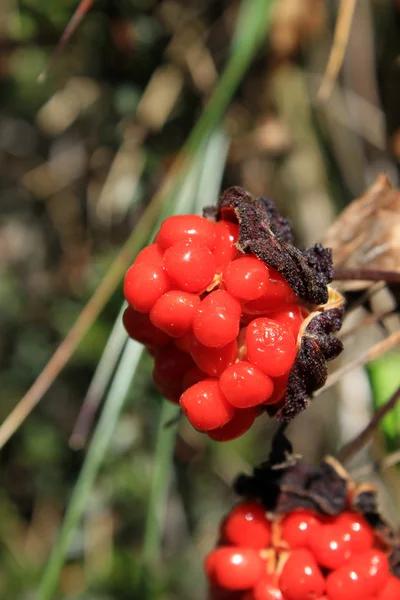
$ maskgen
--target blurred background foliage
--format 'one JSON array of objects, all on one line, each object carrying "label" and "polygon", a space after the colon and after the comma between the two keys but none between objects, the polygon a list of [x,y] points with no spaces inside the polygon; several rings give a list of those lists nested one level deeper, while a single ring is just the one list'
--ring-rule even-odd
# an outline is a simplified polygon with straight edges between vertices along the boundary
[{"label": "blurred background foliage", "polygon": [[[240,3],[230,0],[97,0],[66,48],[58,54],[44,83],[36,82],[77,4],[72,0],[3,0],[0,18],[0,421],[4,420],[30,386],[74,322],[166,174],[215,87],[228,56]],[[335,215],[385,169],[396,185],[400,152],[400,2],[393,0],[364,0],[358,2],[340,79],[327,103],[317,101],[317,92],[328,57],[339,3],[335,0],[275,0],[265,40],[230,103],[221,130],[217,131],[201,177],[189,189],[196,207],[215,201],[218,186],[241,185],[256,195],[269,195],[292,220],[299,244],[309,244],[321,239]],[[208,443],[185,423],[180,424],[172,464],[154,462],[155,448],[164,425],[160,399],[150,381],[151,362],[143,357],[85,510],[85,515],[71,545],[55,597],[88,600],[151,598],[200,600],[205,597],[201,558],[215,541],[217,523],[234,500],[230,485],[237,474],[266,458],[274,425],[265,419],[240,440],[227,444]],[[73,450],[68,443],[83,400],[121,305],[122,292],[117,290],[66,367],[37,408],[0,453],[0,599],[33,599],[85,456],[85,450]],[[297,450],[313,461],[332,451],[362,428],[372,411],[371,388],[377,405],[385,401],[398,383],[399,355],[371,366],[372,389],[363,370],[347,376],[336,389],[321,396],[289,430]],[[149,496],[155,493],[164,509],[161,549],[149,539]],[[347,347],[344,360],[383,335],[381,329],[371,326]],[[396,478],[384,476],[384,493],[389,512],[399,506],[400,494]],[[141,566],[144,535],[157,556],[151,556],[151,571],[144,584]],[[390,451],[398,448],[400,425],[393,415],[387,424]],[[359,467],[388,450],[379,436],[370,452],[359,457]],[[166,489],[154,487],[154,474],[161,475]]]}]

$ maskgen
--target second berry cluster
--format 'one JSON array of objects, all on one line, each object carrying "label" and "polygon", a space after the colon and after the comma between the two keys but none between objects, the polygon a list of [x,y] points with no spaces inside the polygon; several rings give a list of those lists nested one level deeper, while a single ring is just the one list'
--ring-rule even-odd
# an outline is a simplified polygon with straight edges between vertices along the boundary
[{"label": "second berry cluster", "polygon": [[126,274],[123,292],[129,305],[124,314],[124,324],[130,336],[144,344],[154,359],[154,383],[167,399],[179,404],[193,427],[208,434],[213,440],[224,441],[234,439],[247,431],[265,406],[281,402],[285,395],[288,378],[296,356],[296,345],[300,327],[308,314],[285,279],[276,271],[252,254],[242,253],[237,246],[239,229],[236,223],[224,219],[214,223],[206,218],[194,215],[171,216],[163,222],[153,244],[142,250]]},{"label": "second berry cluster", "polygon": [[363,516],[349,509],[335,517],[323,517],[310,510],[294,510],[282,517],[269,515],[259,502],[247,501],[236,505],[221,525],[219,546],[206,557],[205,568],[209,583],[209,600],[400,600],[400,581],[390,570],[387,550]]}]

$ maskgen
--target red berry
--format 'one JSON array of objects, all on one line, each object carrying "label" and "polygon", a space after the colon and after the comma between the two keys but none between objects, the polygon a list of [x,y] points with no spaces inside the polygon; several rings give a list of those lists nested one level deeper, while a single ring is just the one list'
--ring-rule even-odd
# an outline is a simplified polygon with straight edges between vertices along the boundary
[{"label": "red berry", "polygon": [[350,535],[350,545],[353,553],[364,551],[372,547],[374,542],[374,534],[368,522],[360,515],[354,512],[346,511],[339,516],[336,522],[337,526]]},{"label": "red berry", "polygon": [[287,281],[276,271],[269,266],[269,282],[265,294],[258,299],[249,301],[244,305],[243,309],[245,313],[256,315],[267,313],[265,312],[281,309],[283,305],[296,303],[297,298]]},{"label": "red berry", "polygon": [[319,568],[313,556],[310,551],[303,548],[298,548],[292,551],[283,568],[279,580],[279,587],[285,600],[310,600],[322,595],[325,590],[325,581]]},{"label": "red berry", "polygon": [[157,300],[170,289],[171,283],[165,271],[160,266],[146,263],[143,263],[138,265],[134,264],[128,270],[125,276],[124,285],[124,295],[128,303],[134,308],[140,312],[149,312]]},{"label": "red berry", "polygon": [[287,385],[288,385],[289,373],[283,376],[277,377],[272,379],[273,383],[273,391],[271,396],[267,400],[264,404],[270,405],[279,403],[284,397],[286,393]]},{"label": "red berry", "polygon": [[172,337],[181,337],[191,328],[196,309],[196,307],[200,304],[200,300],[198,296],[190,293],[179,291],[170,291],[159,298],[151,310],[150,315],[151,322],[157,327],[167,333]]},{"label": "red berry", "polygon": [[156,387],[165,399],[178,404],[183,390],[180,380],[173,383],[167,384],[162,383],[162,381],[158,379],[157,374],[153,372],[153,380]]},{"label": "red berry", "polygon": [[301,326],[304,320],[303,308],[297,304],[291,304],[279,310],[269,313],[268,312],[268,317],[289,329],[292,333],[296,341]]},{"label": "red berry", "polygon": [[369,594],[377,594],[387,583],[389,576],[389,567],[387,557],[382,551],[375,549],[369,549],[363,553],[353,557],[349,562],[349,566],[362,577],[366,580]]},{"label": "red berry", "polygon": [[205,379],[209,379],[209,376],[196,366],[194,366],[186,372],[183,378],[182,385],[183,391],[187,389],[197,383]]},{"label": "red berry", "polygon": [[299,548],[292,551],[283,568],[279,581],[279,587],[285,599],[286,600],[312,600],[322,595],[325,589],[325,581],[319,568],[313,556],[309,550]]},{"label": "red berry", "polygon": [[220,376],[225,369],[236,360],[237,352],[237,343],[234,341],[221,348],[212,348],[205,346],[199,342],[195,336],[193,335],[190,341],[190,353],[198,367],[211,376]]},{"label": "red berry", "polygon": [[400,600],[400,579],[394,576],[390,576],[384,588],[376,595],[376,600]]},{"label": "red berry", "polygon": [[166,250],[164,257],[164,263],[168,276],[174,281],[178,288],[188,292],[197,293],[201,293],[209,286],[213,279],[215,272],[215,259],[211,252],[207,247],[198,245],[193,243],[178,242]]},{"label": "red berry", "polygon": [[169,338],[166,333],[156,328],[150,321],[148,314],[142,313],[135,310],[130,306],[125,309],[123,316],[123,323],[128,334],[131,338],[143,344],[152,348],[159,348],[167,345],[169,341]]},{"label": "red berry", "polygon": [[171,345],[161,349],[156,353],[154,365],[153,375],[157,382],[165,386],[174,385],[178,379],[181,384],[184,373],[193,366],[193,361],[190,355],[184,352],[172,345]]},{"label": "red berry", "polygon": [[273,575],[264,575],[260,581],[258,581],[251,591],[246,593],[243,600],[284,600],[282,593],[275,583]]},{"label": "red berry", "polygon": [[352,548],[350,542],[350,535],[337,526],[336,522],[323,525],[319,528],[318,535],[314,536],[309,539],[309,546],[319,564],[324,567],[330,569],[337,569],[343,565],[352,555]]},{"label": "red berry", "polygon": [[244,301],[257,299],[264,295],[268,287],[269,279],[269,274],[268,269],[263,262],[254,256],[247,255],[239,258],[229,263],[225,269],[223,275],[223,280],[229,293],[238,298]]},{"label": "red berry", "polygon": [[237,409],[232,418],[226,425],[206,432],[208,436],[215,441],[223,442],[226,441],[231,441],[241,436],[251,428],[256,416],[255,408],[250,408],[246,409]]},{"label": "red berry", "polygon": [[265,514],[265,509],[259,504],[255,502],[243,502],[236,506],[230,513],[224,521],[221,533],[230,544],[245,547],[249,547],[257,549],[262,549],[268,547],[271,539],[271,525]]},{"label": "red berry", "polygon": [[215,244],[214,224],[203,217],[195,215],[176,215],[168,218],[163,222],[156,237],[156,242],[163,251],[178,242],[195,242],[196,244],[205,246],[212,250]]},{"label": "red berry", "polygon": [[326,583],[327,595],[330,600],[366,600],[370,595],[367,584],[366,578],[361,575],[357,572],[349,565],[345,565],[339,569],[330,573],[327,578]]},{"label": "red berry", "polygon": [[291,370],[296,354],[296,348],[294,338],[291,332],[286,328],[267,318],[257,318],[248,325],[246,333],[247,356],[249,361],[256,365],[265,373],[273,377],[279,377]]},{"label": "red berry", "polygon": [[192,341],[194,337],[192,330],[190,330],[181,337],[175,339],[174,342],[177,347],[186,352],[190,353],[190,348]]},{"label": "red berry", "polygon": [[234,414],[234,408],[227,402],[220,389],[218,380],[209,378],[198,383],[192,386],[183,393],[180,399],[180,404],[183,411],[194,428],[205,431],[221,427],[230,421]]},{"label": "red berry", "polygon": [[235,340],[238,335],[240,322],[241,310],[241,305],[236,299],[227,292],[223,290],[216,290],[205,297],[200,304],[196,311],[193,322],[193,331],[198,340],[206,346],[220,348]]},{"label": "red berry", "polygon": [[223,220],[216,223],[214,227],[215,236],[216,236],[215,246],[213,252],[216,262],[217,272],[220,272],[235,256],[237,252],[236,243],[238,238],[239,228],[237,224]]},{"label": "red berry", "polygon": [[320,526],[321,528],[320,522],[314,513],[306,510],[298,510],[287,515],[281,523],[281,531],[282,539],[287,542],[290,548],[307,547],[309,540],[313,537],[318,537]]},{"label": "red berry", "polygon": [[153,264],[158,266],[162,268],[164,266],[163,257],[163,253],[157,244],[151,244],[140,251],[135,260],[134,263],[136,266],[140,264]]},{"label": "red berry", "polygon": [[246,590],[253,587],[261,577],[265,563],[260,557],[257,551],[251,548],[233,547],[221,547],[214,550],[215,556],[214,575],[216,583],[221,587],[230,590]]},{"label": "red berry", "polygon": [[266,375],[259,369],[247,361],[241,361],[230,366],[223,372],[220,378],[220,385],[223,392],[228,401],[234,406],[238,408],[246,408],[266,402],[271,395],[273,390],[273,384],[271,378]]}]

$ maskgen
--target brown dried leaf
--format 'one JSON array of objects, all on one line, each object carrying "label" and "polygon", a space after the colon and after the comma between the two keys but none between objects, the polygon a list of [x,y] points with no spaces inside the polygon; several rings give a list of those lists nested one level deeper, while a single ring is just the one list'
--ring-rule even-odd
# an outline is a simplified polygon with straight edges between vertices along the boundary
[{"label": "brown dried leaf", "polygon": [[378,495],[377,488],[373,485],[368,483],[358,484],[350,495],[349,502],[351,509],[361,513],[373,529],[378,537],[386,544],[390,546],[393,545],[399,541],[391,528],[380,513],[378,503]]},{"label": "brown dried leaf", "polygon": [[268,461],[253,470],[253,476],[240,475],[236,483],[236,492],[240,495],[259,500],[267,510],[276,514],[285,514],[299,508],[316,511],[317,514],[335,516],[344,511],[347,505],[347,496],[351,481],[346,471],[333,459],[329,457],[317,468],[296,457],[289,451],[290,445],[284,435],[280,433],[274,439],[272,452]]},{"label": "brown dried leaf", "polygon": [[329,287],[329,299],[326,305],[319,306],[316,311],[312,312],[302,325],[298,338],[298,349],[295,361],[290,373],[285,397],[276,411],[273,405],[268,410],[269,414],[274,414],[280,422],[289,422],[300,412],[306,408],[313,393],[325,384],[328,374],[326,362],[334,359],[343,351],[343,343],[331,334],[341,328],[344,309],[344,302],[342,296],[335,290]]},{"label": "brown dried leaf", "polygon": [[321,515],[336,516],[347,510],[358,512],[366,519],[384,546],[391,551],[389,559],[393,573],[400,577],[400,543],[398,537],[379,511],[376,488],[371,484],[355,484],[349,474],[337,460],[328,456],[316,468],[293,454],[291,445],[280,429],[274,439],[269,461],[254,469],[252,476],[242,475],[236,481],[236,492],[242,496],[260,501],[267,510],[277,515],[283,515],[298,509],[311,510]]},{"label": "brown dried leaf", "polygon": [[313,248],[301,250],[293,246],[293,238],[289,221],[279,215],[273,202],[265,198],[255,199],[241,187],[231,187],[224,192],[219,201],[217,208],[217,219],[233,220],[239,222],[239,236],[238,247],[244,252],[250,252],[271,266],[284,276],[299,298],[310,304],[325,304],[328,300],[328,292],[327,285],[333,278],[331,251],[318,244]]},{"label": "brown dried leaf", "polygon": [[[350,268],[362,269],[367,268],[382,271],[400,273],[400,191],[392,187],[386,175],[382,172],[364,195],[354,201],[340,214],[338,218],[328,231],[324,239],[324,244],[332,248],[335,269]],[[370,283],[366,281],[347,281],[338,283],[338,288],[344,291],[365,289]]]}]

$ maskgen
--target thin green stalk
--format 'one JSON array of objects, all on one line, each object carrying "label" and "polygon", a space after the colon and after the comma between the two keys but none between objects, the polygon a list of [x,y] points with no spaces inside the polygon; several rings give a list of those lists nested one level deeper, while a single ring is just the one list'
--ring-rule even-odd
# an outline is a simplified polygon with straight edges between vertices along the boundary
[{"label": "thin green stalk", "polygon": [[139,361],[144,347],[135,341],[128,340],[116,373],[109,391],[87,455],[71,497],[58,539],[48,562],[37,592],[36,600],[50,600],[53,596],[72,538],[76,530],[76,526],[83,514],[89,493],[93,486],[96,477],[107,450]]},{"label": "thin green stalk", "polygon": [[142,568],[146,568],[150,567],[156,563],[159,557],[160,547],[167,504],[168,489],[171,476],[171,462],[172,462],[178,423],[165,428],[165,424],[175,417],[177,413],[177,407],[169,402],[164,401],[162,407],[158,428],[154,462],[154,469],[146,519],[145,532],[142,555]]}]

